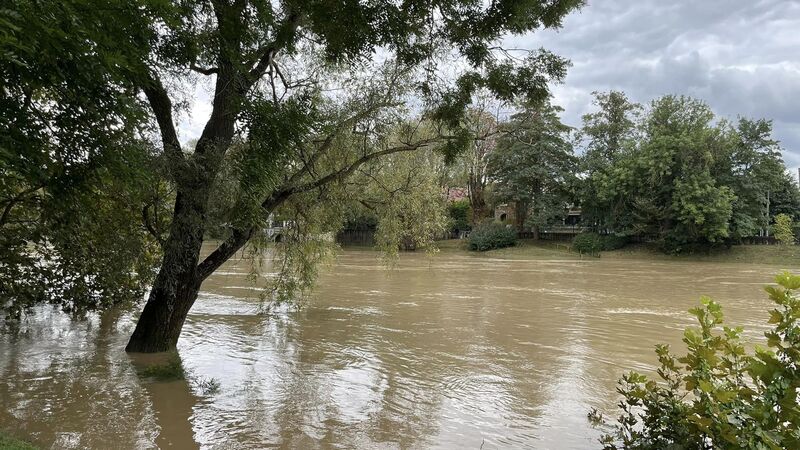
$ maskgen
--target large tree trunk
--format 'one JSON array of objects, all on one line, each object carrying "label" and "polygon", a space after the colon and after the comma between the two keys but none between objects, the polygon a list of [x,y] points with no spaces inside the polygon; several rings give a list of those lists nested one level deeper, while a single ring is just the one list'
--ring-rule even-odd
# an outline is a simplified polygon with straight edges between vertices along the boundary
[{"label": "large tree trunk", "polygon": [[521,201],[514,202],[515,214],[515,224],[518,232],[524,232],[524,225],[527,217],[528,209],[528,203]]},{"label": "large tree trunk", "polygon": [[159,82],[153,81],[145,91],[159,123],[166,156],[178,189],[170,232],[163,248],[164,256],[160,269],[152,288],[149,297],[126,348],[127,352],[159,352],[174,349],[189,311],[196,299],[202,282],[213,270],[198,270],[198,264],[206,223],[206,215],[210,193],[221,163],[234,135],[234,126],[242,95],[240,76],[227,64],[221,64],[217,76],[212,113],[190,157],[183,154],[171,116],[171,102],[166,91]]},{"label": "large tree trunk", "polygon": [[181,191],[177,194],[172,227],[164,249],[164,258],[148,299],[126,348],[127,352],[160,352],[174,349],[189,311],[197,297],[203,278],[198,274],[197,267],[202,243],[207,196],[206,189],[200,188],[193,192],[188,193]]},{"label": "large tree trunk", "polygon": [[[238,1],[231,4],[227,2],[212,2],[218,28],[213,36],[217,44],[217,67],[204,71],[192,65],[192,69],[207,75],[212,73],[216,75],[212,112],[192,153],[185,154],[178,139],[172,114],[172,103],[168,93],[155,72],[148,74],[141,87],[151,106],[160,131],[167,165],[178,189],[170,232],[163,248],[164,257],[147,302],[126,348],[127,352],[158,352],[174,349],[189,311],[196,299],[203,280],[242,247],[252,235],[253,230],[236,230],[233,237],[222,244],[202,263],[198,265],[204,235],[209,197],[217,174],[235,133],[235,123],[247,93],[260,78],[271,69],[275,53],[293,41],[301,16],[294,12],[290,13],[274,32],[274,40],[258,54],[258,58],[254,65],[250,55],[242,54],[243,38],[249,34],[242,26],[241,18],[247,3]],[[276,194],[264,204],[274,208],[289,195],[289,191]]]},{"label": "large tree trunk", "polygon": [[476,200],[471,201],[472,213],[472,226],[474,227],[480,224],[485,218],[489,216],[488,208],[482,196],[474,198]]},{"label": "large tree trunk", "polygon": [[480,181],[477,176],[470,174],[468,181],[468,192],[470,203],[472,210],[472,225],[474,227],[481,223],[488,215],[488,210],[484,196],[484,189]]}]

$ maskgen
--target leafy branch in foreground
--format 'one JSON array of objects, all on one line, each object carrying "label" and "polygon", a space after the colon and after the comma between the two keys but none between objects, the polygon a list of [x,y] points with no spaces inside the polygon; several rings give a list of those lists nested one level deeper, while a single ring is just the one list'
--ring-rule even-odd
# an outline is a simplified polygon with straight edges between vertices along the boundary
[{"label": "leafy branch in foreground", "polygon": [[796,293],[800,286],[800,277],[787,272],[776,276],[777,286],[769,286],[765,289],[777,307],[770,311],[769,323],[774,327],[766,333],[768,349],[758,347],[750,355],[741,341],[742,328],[721,327],[723,319],[721,305],[708,298],[702,298],[703,306],[689,310],[699,321],[700,329],[686,329],[683,340],[689,352],[685,357],[677,358],[671,354],[668,346],[660,345],[655,348],[660,364],[657,381],[635,372],[622,376],[617,390],[623,397],[619,404],[621,412],[615,423],[610,423],[596,409],[589,413],[589,422],[607,432],[599,439],[604,449],[713,449],[732,448],[765,449],[800,448],[800,408],[798,404],[800,345],[800,301]]}]

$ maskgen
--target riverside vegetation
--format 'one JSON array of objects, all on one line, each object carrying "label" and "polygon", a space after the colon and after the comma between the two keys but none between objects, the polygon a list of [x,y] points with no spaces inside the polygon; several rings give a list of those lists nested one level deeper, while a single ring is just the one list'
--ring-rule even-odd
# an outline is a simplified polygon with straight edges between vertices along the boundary
[{"label": "riverside vegetation", "polygon": [[753,353],[748,352],[741,338],[743,328],[723,326],[722,306],[708,298],[702,298],[702,306],[689,311],[697,319],[699,327],[685,330],[683,341],[689,350],[685,357],[675,358],[667,345],[657,345],[656,352],[660,365],[657,372],[659,379],[653,380],[637,372],[630,372],[620,379],[618,391],[622,398],[619,404],[620,413],[615,422],[609,422],[595,410],[588,415],[591,422],[609,431],[600,440],[604,449],[662,449],[666,448],[697,449],[737,448],[780,450],[800,447],[800,405],[798,401],[800,382],[800,301],[796,293],[800,288],[800,276],[784,273],[775,278],[777,285],[765,288],[776,308],[770,311],[769,323],[774,327],[766,333],[767,348],[757,347]]},{"label": "riverside vegetation", "polygon": [[[151,288],[127,349],[146,353],[173,349],[204,280],[240,250],[247,249],[255,266],[271,237],[266,231],[274,218],[291,223],[272,253],[282,269],[264,295],[265,301],[283,302],[303,297],[311,290],[320,266],[336,249],[327,237],[366,215],[375,225],[378,245],[392,258],[399,248],[426,248],[448,227],[442,187],[468,185],[469,211],[457,210],[459,226],[481,224],[494,203],[513,205],[516,230],[530,228],[535,238],[540,227],[560,222],[569,203],[581,205],[585,223],[605,234],[654,240],[667,252],[686,252],[729,244],[769,229],[781,213],[798,220],[800,193],[786,173],[770,120],[741,118],[734,123],[717,117],[703,101],[669,94],[643,107],[619,92],[596,93],[595,111],[586,115],[580,131],[563,124],[547,84],[564,80],[569,62],[545,50],[524,52],[521,58],[494,44],[502,35],[560,27],[564,17],[584,5],[582,0],[529,1],[519,8],[497,3],[421,4],[406,10],[384,2],[372,10],[353,3],[332,16],[306,4],[255,1],[190,3],[109,1],[107,8],[83,8],[81,2],[15,0],[14,8],[0,10],[2,77],[9,82],[1,94],[0,182],[0,288],[9,295],[1,306],[8,319],[18,318],[36,304],[53,303],[77,315],[137,301]],[[184,111],[183,91],[201,82],[213,87],[212,113],[198,140],[179,142],[175,114]],[[434,76],[448,51],[467,63],[448,81]],[[513,114],[503,121],[488,112],[494,104],[512,106]],[[200,259],[203,241],[218,242],[218,248]],[[378,47],[389,52],[382,62],[372,57]],[[417,114],[405,107],[413,100],[422,102]]]}]

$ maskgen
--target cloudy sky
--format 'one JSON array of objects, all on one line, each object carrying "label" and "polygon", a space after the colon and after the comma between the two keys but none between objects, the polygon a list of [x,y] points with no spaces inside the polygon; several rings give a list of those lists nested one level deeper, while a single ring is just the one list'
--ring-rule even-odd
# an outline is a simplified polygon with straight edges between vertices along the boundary
[{"label": "cloudy sky", "polygon": [[664,94],[685,94],[704,99],[717,114],[734,119],[739,115],[773,120],[776,137],[782,142],[786,164],[793,168],[800,166],[800,0],[590,0],[583,10],[568,17],[562,30],[509,39],[507,44],[527,48],[545,47],[571,60],[573,64],[563,85],[555,87],[556,102],[566,109],[564,121],[571,125],[580,125],[580,116],[591,109],[591,91],[623,90],[635,101],[644,102]]}]

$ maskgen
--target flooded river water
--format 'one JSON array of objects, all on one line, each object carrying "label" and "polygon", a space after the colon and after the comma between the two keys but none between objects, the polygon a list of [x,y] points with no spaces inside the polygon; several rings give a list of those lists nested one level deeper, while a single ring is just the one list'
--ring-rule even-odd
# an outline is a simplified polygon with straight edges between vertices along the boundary
[{"label": "flooded river water", "polygon": [[[178,352],[191,375],[188,381],[161,382],[140,377],[134,367],[146,363],[122,351],[134,324],[131,314],[109,314],[74,323],[56,311],[41,310],[23,324],[20,334],[0,336],[0,428],[28,438],[45,448],[371,448],[598,448],[585,416],[592,406],[614,413],[616,379],[626,370],[650,370],[657,362],[652,347],[661,341],[680,346],[681,330],[692,322],[686,311],[705,293],[722,303],[729,324],[743,325],[755,341],[766,327],[768,301],[761,290],[781,268],[740,264],[614,260],[508,260],[448,252],[430,258],[420,254],[403,254],[397,268],[387,272],[372,251],[344,251],[333,266],[324,271],[313,299],[302,309],[259,316],[258,302],[246,279],[249,264],[231,261],[208,280],[183,330]],[[207,389],[209,380],[219,388]]]}]

